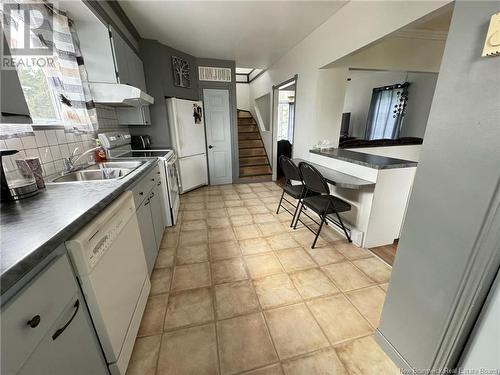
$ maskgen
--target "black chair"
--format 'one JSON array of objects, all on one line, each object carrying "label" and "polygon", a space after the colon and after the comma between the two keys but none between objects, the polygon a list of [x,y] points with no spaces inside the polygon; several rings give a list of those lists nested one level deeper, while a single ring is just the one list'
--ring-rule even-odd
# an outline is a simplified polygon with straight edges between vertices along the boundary
[{"label": "black chair", "polygon": [[[339,227],[343,230],[348,241],[352,242],[349,234],[339,214],[341,212],[351,211],[351,205],[338,197],[331,195],[327,182],[318,170],[310,164],[302,161],[299,165],[299,169],[305,188],[304,197],[299,205],[300,207],[298,211],[294,226],[295,230],[304,206],[310,209],[318,215],[321,219],[319,224],[311,218],[319,227],[318,231],[314,232],[309,226],[303,223],[308,229],[316,235],[311,247],[313,249],[328,215],[335,214],[338,220],[338,222],[330,217],[331,222]],[[317,193],[312,196],[308,195],[309,192]]]},{"label": "black chair", "polygon": [[[283,155],[279,159],[280,165],[286,179],[281,198],[280,199],[276,213],[279,213],[280,207],[292,215],[292,220],[290,226],[291,228],[293,226],[298,209],[300,204],[300,200],[306,196],[306,190],[301,177],[299,169],[292,159]],[[296,206],[292,201],[286,200],[285,193],[295,199],[299,201]],[[293,213],[283,205],[283,200],[295,208]],[[310,191],[307,195],[316,195],[317,193]],[[292,181],[299,182],[299,184],[292,185]]]}]

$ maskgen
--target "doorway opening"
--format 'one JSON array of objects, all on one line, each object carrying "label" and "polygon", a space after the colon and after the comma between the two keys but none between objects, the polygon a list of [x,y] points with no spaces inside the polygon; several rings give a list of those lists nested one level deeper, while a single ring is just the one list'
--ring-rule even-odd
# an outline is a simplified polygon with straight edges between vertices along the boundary
[{"label": "doorway opening", "polygon": [[273,176],[278,181],[283,177],[283,173],[279,164],[279,159],[281,155],[292,157],[293,151],[295,124],[297,74],[294,77],[274,87],[273,93],[274,95],[274,124],[273,128],[275,136],[273,137],[275,144]]}]

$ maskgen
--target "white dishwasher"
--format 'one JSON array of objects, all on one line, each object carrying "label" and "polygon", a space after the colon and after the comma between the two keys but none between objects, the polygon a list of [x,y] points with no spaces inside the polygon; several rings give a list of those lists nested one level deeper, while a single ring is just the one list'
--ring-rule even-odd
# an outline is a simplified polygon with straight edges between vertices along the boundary
[{"label": "white dishwasher", "polygon": [[108,364],[111,374],[124,375],[126,371],[150,289],[150,285],[133,197],[132,192],[125,192],[66,243],[73,264]]}]

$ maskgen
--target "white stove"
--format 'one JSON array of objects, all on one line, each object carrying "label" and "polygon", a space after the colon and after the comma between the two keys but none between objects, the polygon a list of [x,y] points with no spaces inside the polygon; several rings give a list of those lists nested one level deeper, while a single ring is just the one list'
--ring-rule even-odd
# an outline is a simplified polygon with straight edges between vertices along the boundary
[{"label": "white stove", "polygon": [[178,175],[176,164],[177,158],[174,150],[168,149],[133,150],[131,146],[131,137],[129,134],[116,132],[100,133],[98,137],[102,145],[106,150],[108,157],[112,159],[121,158],[158,158],[160,163],[160,171],[164,187],[163,192],[163,196],[165,204],[165,210],[166,226],[171,226],[176,225],[180,202],[179,192]]}]

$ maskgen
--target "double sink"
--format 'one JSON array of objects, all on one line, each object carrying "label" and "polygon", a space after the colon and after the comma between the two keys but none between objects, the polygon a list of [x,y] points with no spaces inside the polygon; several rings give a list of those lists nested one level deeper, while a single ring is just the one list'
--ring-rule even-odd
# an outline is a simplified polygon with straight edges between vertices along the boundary
[{"label": "double sink", "polygon": [[122,178],[126,176],[145,163],[144,161],[110,161],[106,162],[102,162],[89,165],[81,169],[64,174],[62,176],[58,177],[51,181],[53,183],[74,182],[93,181],[110,180]]}]

